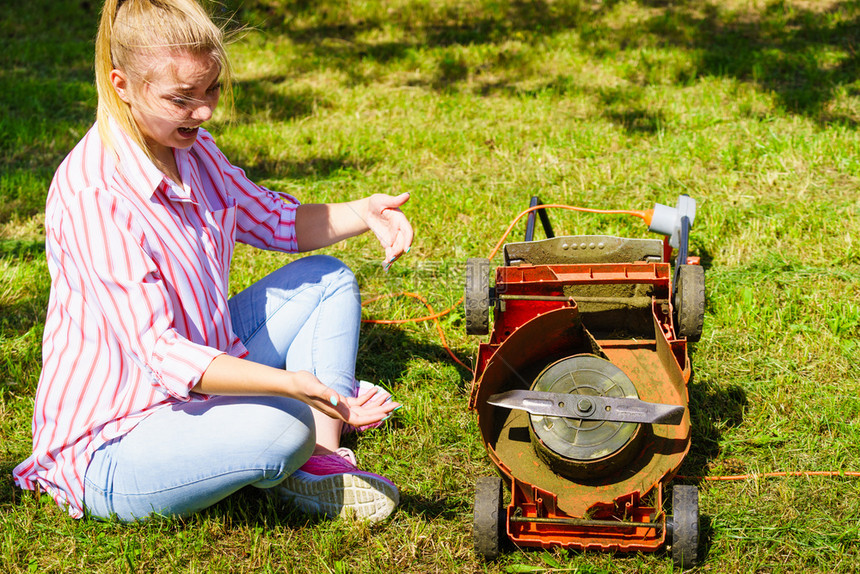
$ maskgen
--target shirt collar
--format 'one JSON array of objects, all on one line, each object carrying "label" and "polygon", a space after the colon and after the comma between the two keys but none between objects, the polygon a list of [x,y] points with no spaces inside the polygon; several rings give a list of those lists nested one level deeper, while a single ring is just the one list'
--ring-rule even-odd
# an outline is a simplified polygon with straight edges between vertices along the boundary
[{"label": "shirt collar", "polygon": [[164,186],[167,197],[175,201],[183,201],[192,202],[190,189],[191,173],[188,150],[175,150],[175,155],[179,172],[184,184],[180,185],[172,182],[152,161],[140,146],[127,134],[120,127],[115,120],[110,119],[110,129],[115,149],[119,159],[119,164],[117,168],[128,182],[134,191],[149,199],[160,186]]}]

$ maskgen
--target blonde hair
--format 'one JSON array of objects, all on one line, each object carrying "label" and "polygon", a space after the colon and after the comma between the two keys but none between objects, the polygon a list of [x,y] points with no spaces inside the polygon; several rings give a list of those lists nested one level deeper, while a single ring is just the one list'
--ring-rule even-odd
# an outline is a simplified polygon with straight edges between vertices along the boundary
[{"label": "blonde hair", "polygon": [[112,84],[110,76],[113,69],[118,69],[125,73],[129,81],[139,85],[147,81],[147,76],[152,70],[151,57],[166,49],[212,56],[220,67],[222,91],[228,106],[232,106],[232,76],[225,46],[224,31],[215,24],[197,0],[105,0],[96,40],[95,59],[95,75],[98,98],[97,117],[100,136],[108,149],[115,149],[108,124],[112,118],[149,155],[149,149],[127,103],[122,100]]}]

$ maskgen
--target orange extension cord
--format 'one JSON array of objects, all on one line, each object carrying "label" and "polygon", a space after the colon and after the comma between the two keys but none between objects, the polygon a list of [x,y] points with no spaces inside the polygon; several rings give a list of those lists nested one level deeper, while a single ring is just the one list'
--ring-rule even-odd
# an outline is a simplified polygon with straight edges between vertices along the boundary
[{"label": "orange extension cord", "polygon": [[[363,306],[382,299],[400,296],[410,297],[419,301],[427,308],[429,315],[415,318],[396,320],[366,319],[362,323],[379,324],[397,324],[414,323],[433,320],[444,348],[454,361],[468,370],[474,375],[474,370],[458,358],[449,347],[439,320],[459,306],[464,301],[462,296],[449,308],[437,313],[423,296],[409,292],[402,292],[374,297],[362,303]],[[555,208],[590,213],[628,215],[640,218],[649,226],[654,210],[608,210],[587,208],[557,204],[548,204],[528,208],[515,217],[486,259],[492,260],[505,241],[521,218],[534,211],[542,209]],[[826,471],[786,471],[755,474],[716,476],[675,476],[683,480],[702,480],[710,482],[729,481],[737,481],[764,478],[795,477],[806,477],[819,476],[831,478],[843,477],[860,478],[860,472]]]},{"label": "orange extension cord", "polygon": [[[362,306],[382,299],[401,296],[413,298],[424,304],[430,315],[415,318],[396,320],[366,319],[361,322],[373,324],[395,324],[414,323],[433,320],[439,334],[443,347],[454,361],[474,374],[474,370],[458,358],[449,347],[442,328],[438,319],[448,314],[462,303],[463,297],[459,298],[451,307],[437,314],[426,299],[420,295],[409,292],[402,292],[379,296],[363,301]],[[654,210],[639,211],[635,210],[605,210],[553,204],[532,207],[525,210],[516,216],[486,259],[492,260],[519,220],[529,213],[540,209],[555,208],[591,213],[610,214],[620,214],[631,215],[642,219],[649,225]]]},{"label": "orange extension cord", "polygon": [[724,476],[689,476],[679,475],[675,478],[686,480],[702,480],[711,482],[724,481],[737,481],[762,478],[803,477],[821,476],[831,478],[843,477],[854,478],[860,478],[860,472],[836,471],[787,471],[783,472],[769,472],[757,474],[730,475]]}]

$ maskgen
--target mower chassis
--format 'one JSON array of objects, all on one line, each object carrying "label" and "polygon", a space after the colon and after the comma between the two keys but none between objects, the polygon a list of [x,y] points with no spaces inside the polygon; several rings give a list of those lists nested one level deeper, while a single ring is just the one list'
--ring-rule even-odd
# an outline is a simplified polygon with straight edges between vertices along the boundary
[{"label": "mower chassis", "polygon": [[[683,487],[673,495],[677,519],[664,513],[665,486],[675,475],[691,445],[687,385],[691,374],[686,341],[699,337],[704,304],[704,286],[700,268],[682,273],[687,286],[679,295],[672,288],[671,249],[666,240],[632,240],[600,236],[577,236],[505,246],[506,265],[496,268],[494,290],[480,276],[488,271],[488,260],[470,260],[467,266],[466,308],[469,333],[487,333],[486,320],[475,310],[490,301],[495,315],[489,342],[480,344],[469,407],[476,411],[483,443],[512,497],[505,506],[499,479],[481,479],[475,507],[475,546],[479,554],[492,559],[506,539],[521,547],[650,552],[671,544],[676,563],[684,568],[695,564],[698,533],[698,503],[696,487]],[[536,454],[534,420],[526,411],[501,408],[488,404],[489,396],[515,389],[528,389],[547,366],[577,355],[597,355],[621,369],[635,386],[639,400],[686,407],[680,425],[643,424],[635,431],[636,448],[624,458],[623,467],[608,465],[612,456],[577,466],[586,469],[572,477]],[[687,338],[676,334],[678,304],[683,307]],[[603,244],[618,247],[612,255],[588,253]],[[570,258],[560,248],[583,246],[584,251]],[[643,260],[622,261],[632,255]],[[477,302],[483,292],[488,298]]]}]

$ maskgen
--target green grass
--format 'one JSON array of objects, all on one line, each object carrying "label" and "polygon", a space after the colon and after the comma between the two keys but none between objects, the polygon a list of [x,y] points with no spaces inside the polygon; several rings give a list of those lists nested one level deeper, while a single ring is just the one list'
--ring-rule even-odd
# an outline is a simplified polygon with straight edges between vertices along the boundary
[{"label": "green grass", "polygon": [[[848,0],[507,1],[413,0],[376,1],[228,0],[218,12],[247,26],[231,49],[237,73],[235,122],[220,118],[210,126],[224,152],[258,181],[307,201],[340,201],[375,192],[411,192],[405,211],[417,229],[413,250],[383,274],[373,237],[361,237],[326,250],[354,266],[366,297],[410,291],[423,295],[438,312],[458,301],[466,257],[485,256],[534,193],[547,202],[606,208],[647,208],[687,192],[700,203],[691,244],[707,268],[708,293],[704,335],[691,352],[695,372],[690,384],[693,441],[680,473],[692,476],[798,471],[860,471],[860,138],[860,56],[860,3]],[[474,477],[493,472],[467,404],[471,375],[448,357],[431,323],[363,326],[357,374],[387,385],[405,405],[388,427],[351,440],[365,468],[390,476],[400,486],[404,502],[389,522],[374,526],[311,520],[273,505],[255,491],[243,491],[193,518],[126,525],[71,520],[45,498],[12,487],[10,469],[29,453],[32,400],[40,369],[40,343],[49,284],[43,250],[42,209],[54,168],[93,122],[95,105],[91,57],[98,12],[97,2],[0,2],[0,30],[0,570],[8,572],[267,572],[671,572],[671,562],[664,554],[615,556],[599,553],[512,551],[493,564],[478,561],[470,549]],[[860,479],[796,477],[701,483],[703,572],[854,572],[860,556]],[[551,212],[558,233],[648,234],[635,219]],[[231,287],[235,292],[287,260],[287,256],[238,248]],[[366,318],[396,319],[426,315],[423,305],[395,296],[366,306]],[[464,335],[463,314],[458,308],[441,320],[453,352],[469,363],[479,342]]]}]

